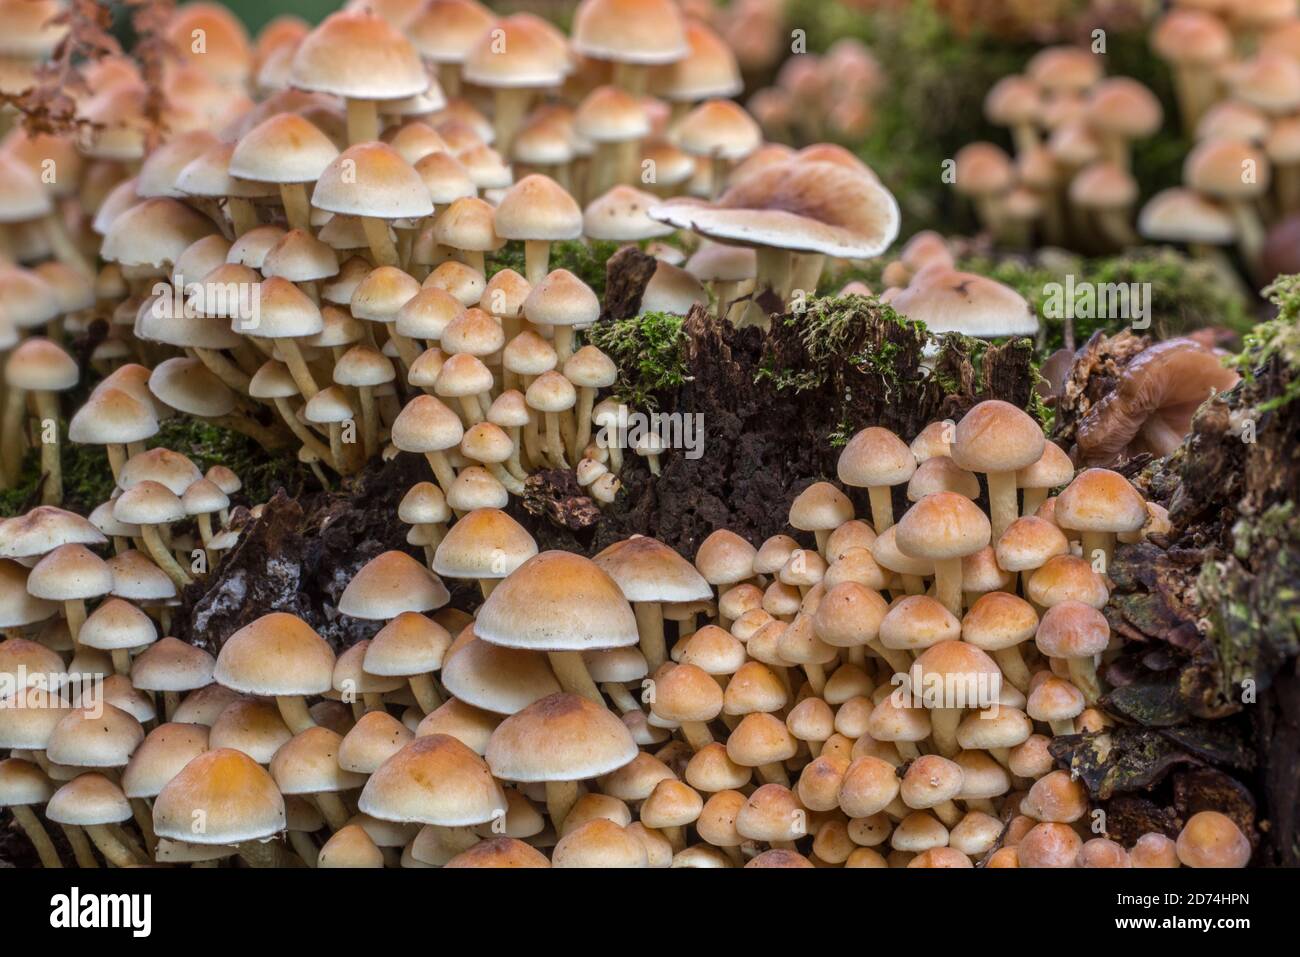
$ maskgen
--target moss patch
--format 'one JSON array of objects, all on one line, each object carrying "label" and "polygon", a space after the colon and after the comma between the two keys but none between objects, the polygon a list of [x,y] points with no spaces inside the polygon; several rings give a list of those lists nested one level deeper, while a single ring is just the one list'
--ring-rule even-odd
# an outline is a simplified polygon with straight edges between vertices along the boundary
[{"label": "moss patch", "polygon": [[666,313],[653,312],[625,319],[599,322],[586,333],[589,341],[611,357],[619,368],[619,379],[614,388],[619,397],[635,409],[650,411],[658,409],[661,395],[677,388],[685,382],[687,372],[686,357],[687,336],[684,331],[684,317]]},{"label": "moss patch", "polygon": [[[567,269],[589,286],[603,301],[605,292],[606,262],[621,245],[615,242],[595,240],[587,241],[573,240],[553,243],[550,250],[549,270]],[[487,264],[489,278],[502,269],[511,268],[521,275],[525,275],[525,256],[522,242],[508,245],[490,258]]]}]

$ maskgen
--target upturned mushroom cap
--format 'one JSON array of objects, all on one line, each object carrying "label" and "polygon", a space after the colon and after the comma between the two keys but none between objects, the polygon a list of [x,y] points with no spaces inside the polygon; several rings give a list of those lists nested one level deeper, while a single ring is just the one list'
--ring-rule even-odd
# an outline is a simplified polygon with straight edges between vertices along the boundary
[{"label": "upturned mushroom cap", "polygon": [[162,788],[154,802],[153,819],[155,831],[159,836],[197,844],[232,844],[268,838],[286,828],[285,803],[270,774],[244,753],[230,749],[218,749],[199,754]]},{"label": "upturned mushroom cap", "polygon": [[594,562],[572,553],[548,550],[528,560],[496,587],[480,610],[475,631],[483,639],[503,646],[547,651],[588,650],[634,645],[638,640],[635,618],[617,583]]},{"label": "upturned mushroom cap", "polygon": [[220,649],[213,678],[225,687],[248,694],[284,696],[321,694],[331,689],[335,658],[330,646],[308,625],[295,615],[279,612],[274,612],[263,616],[231,635]]},{"label": "upturned mushroom cap", "polygon": [[613,579],[629,602],[675,602],[711,599],[712,592],[707,581],[684,559],[669,547],[651,537],[638,535],[608,547],[594,557],[593,562]]},{"label": "upturned mushroom cap", "polygon": [[352,98],[380,100],[400,99],[419,95],[429,87],[429,78],[415,50],[407,39],[383,19],[367,11],[343,10],[332,14],[304,38],[294,53],[289,81],[297,88]]},{"label": "upturned mushroom cap", "polygon": [[560,692],[544,698],[502,722],[493,733],[487,748],[487,762],[495,776],[504,780],[527,782],[583,780],[612,772],[625,766],[637,756],[638,750],[625,725],[613,714],[585,698]]},{"label": "upturned mushroom cap", "polygon": [[438,577],[406,553],[393,550],[382,553],[369,561],[350,581],[339,601],[338,611],[352,617],[371,620],[387,620],[407,611],[424,612],[442,607],[449,599],[449,593]]},{"label": "upturned mushroom cap", "polygon": [[662,204],[649,211],[653,218],[723,241],[853,258],[872,258],[887,249],[898,233],[900,213],[894,197],[871,176],[832,162],[796,160],[761,169],[727,189],[713,205]]},{"label": "upturned mushroom cap", "polygon": [[483,823],[505,813],[505,797],[484,761],[461,742],[445,734],[435,734],[413,739],[369,777],[358,803],[359,810],[382,820],[433,824],[450,827]]},{"label": "upturned mushroom cap", "polygon": [[1240,377],[1224,366],[1217,355],[1192,340],[1183,338],[1163,341],[1139,353],[1120,373],[1118,386],[1089,410],[1077,429],[1078,456],[1085,464],[1103,466],[1115,464],[1123,457],[1146,451],[1163,456],[1173,451],[1188,434],[1195,410],[1214,393],[1232,388]]}]

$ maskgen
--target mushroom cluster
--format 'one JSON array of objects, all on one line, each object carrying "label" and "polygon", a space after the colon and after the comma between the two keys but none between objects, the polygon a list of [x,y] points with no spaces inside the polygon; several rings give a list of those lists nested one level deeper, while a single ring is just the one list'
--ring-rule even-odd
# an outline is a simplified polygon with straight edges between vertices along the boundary
[{"label": "mushroom cluster", "polygon": [[[161,514],[97,524],[49,506],[0,524],[0,673],[14,690],[0,712],[0,806],[9,807],[48,867],[62,864],[41,818],[62,828],[80,866],[160,864],[351,867],[860,867],[1096,867],[1245,866],[1252,846],[1231,818],[1210,810],[1191,817],[1176,837],[1150,832],[1129,849],[1091,830],[1087,791],[1052,755],[1053,735],[1105,731],[1097,668],[1115,648],[1106,618],[1107,566],[1116,541],[1135,542],[1167,521],[1121,475],[1099,468],[1079,472],[1021,409],[990,399],[953,421],[930,424],[909,444],[882,427],[860,430],[839,455],[838,481],[809,484],[789,508],[790,531],[756,545],[723,528],[702,541],[692,563],[652,537],[632,536],[592,556],[547,550],[499,507],[474,507],[449,524],[418,485],[403,504],[406,519],[428,530],[429,563],[395,550],[369,560],[343,590],[336,613],[374,625],[374,634],[338,654],[299,616],[274,611],[223,637],[217,657],[165,635],[170,579],[141,552],[127,549],[105,562],[95,551],[168,524]],[[130,459],[121,500],[175,496],[161,480],[185,474],[183,456]],[[445,579],[477,582],[485,599],[472,615],[450,606]],[[850,493],[870,503],[859,519]]]},{"label": "mushroom cluster", "polygon": [[1188,244],[1202,255],[1218,259],[1223,247],[1236,247],[1252,279],[1265,281],[1277,272],[1274,262],[1294,263],[1294,237],[1286,232],[1300,212],[1300,10],[1294,2],[1266,3],[1234,2],[1210,5],[1179,4],[1158,20],[1151,34],[1151,48],[1168,66],[1174,79],[1183,130],[1194,142],[1183,167],[1183,185],[1154,196],[1142,210],[1138,228],[1147,239]]},{"label": "mushroom cluster", "polygon": [[1045,47],[1031,58],[1023,74],[1005,76],[988,91],[983,105],[988,121],[1011,131],[1014,157],[990,142],[972,142],[956,153],[952,174],[952,187],[973,205],[981,225],[1006,245],[1026,247],[1037,238],[1046,243],[1089,249],[1121,249],[1138,243],[1131,221],[1139,192],[1131,170],[1131,147],[1159,130],[1164,116],[1159,101],[1143,84],[1129,77],[1105,77],[1102,57],[1080,46]]},{"label": "mushroom cluster", "polygon": [[[576,466],[597,502],[610,503],[619,488],[620,451],[591,440],[620,421],[612,360],[578,335],[598,319],[602,307],[588,283],[550,260],[553,243],[643,243],[672,237],[681,222],[694,230],[675,239],[694,254],[663,243],[640,309],[681,313],[712,299],[720,316],[734,304],[757,325],[782,306],[791,282],[814,291],[827,256],[868,258],[885,247],[897,232],[897,204],[867,168],[841,150],[819,145],[799,154],[764,141],[756,123],[730,98],[742,89],[736,59],[716,33],[666,0],[590,0],[580,6],[570,38],[531,14],[498,18],[472,0],[434,0],[391,21],[366,10],[343,10],[311,29],[296,20],[276,20],[252,43],[224,8],[196,2],[175,12],[168,35],[208,37],[208,52],[181,59],[162,129],[149,123],[140,69],[125,56],[82,67],[96,98],[81,105],[89,134],[31,137],[17,129],[4,143],[10,246],[29,222],[50,242],[25,249],[0,271],[0,343],[5,375],[0,488],[16,484],[26,450],[41,446],[44,504],[61,504],[59,435],[37,442],[36,426],[59,421],[58,395],[78,387],[79,374],[65,343],[104,316],[112,317],[91,361],[102,378],[71,419],[66,440],[105,446],[116,479],[170,414],[192,416],[246,433],[267,447],[291,447],[321,477],[355,474],[372,460],[405,452],[427,457],[439,486],[420,498],[428,515],[451,515],[503,504],[537,468]],[[58,201],[92,241],[64,243]],[[498,261],[514,249],[524,253],[520,272]],[[675,205],[678,192],[717,198]],[[47,187],[39,173],[53,162],[59,171]]]},{"label": "mushroom cluster", "polygon": [[845,143],[860,143],[870,131],[873,120],[873,104],[886,83],[881,66],[868,48],[856,38],[844,37],[832,44],[823,55],[802,54],[788,58],[778,71],[774,85],[757,90],[748,99],[748,107],[769,139],[789,144],[809,144],[828,138]]}]

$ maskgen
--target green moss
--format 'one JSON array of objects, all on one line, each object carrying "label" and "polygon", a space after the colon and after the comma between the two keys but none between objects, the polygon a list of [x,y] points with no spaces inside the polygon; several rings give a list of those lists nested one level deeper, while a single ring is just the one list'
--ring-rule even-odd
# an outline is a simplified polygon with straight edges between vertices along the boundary
[{"label": "green moss", "polygon": [[[1069,277],[1073,277],[1077,302],[1084,289],[1111,285],[1150,284],[1151,328],[1141,331],[1163,339],[1207,326],[1223,326],[1243,334],[1252,327],[1249,303],[1243,295],[1226,282],[1212,265],[1167,248],[1141,248],[1121,256],[1089,258],[1060,254],[1041,256],[1035,260],[974,258],[961,262],[960,268],[987,276],[1016,289],[1028,302],[1043,324],[1042,343],[1046,355],[1063,345],[1063,321],[1044,308]],[[1131,326],[1127,319],[1103,317],[1073,319],[1076,344],[1082,344],[1096,330],[1113,335]]]},{"label": "green moss", "polygon": [[652,411],[658,408],[658,394],[679,387],[686,379],[686,337],[683,316],[656,312],[621,320],[600,322],[587,331],[587,339],[612,358],[619,368],[619,378],[614,389],[621,399],[636,409]]},{"label": "green moss", "polygon": [[777,370],[767,365],[760,369],[759,378],[772,381],[777,390],[798,393],[820,387],[836,363],[843,363],[878,374],[889,384],[898,382],[894,361],[901,347],[895,342],[885,342],[877,346],[859,346],[864,315],[876,316],[880,321],[894,323],[910,331],[922,346],[927,336],[924,325],[908,321],[891,307],[875,298],[856,294],[839,297],[825,296],[811,300],[802,314],[793,313],[774,319],[774,323],[795,330],[807,357],[807,364],[802,368]]},{"label": "green moss", "polygon": [[203,420],[180,416],[167,419],[162,425],[159,434],[150,441],[151,447],[165,447],[187,455],[202,472],[219,463],[231,469],[242,479],[243,487],[239,496],[251,503],[267,502],[282,485],[291,493],[302,487],[304,482],[314,481],[306,467],[300,464],[294,452],[271,452],[247,436],[212,424]]},{"label": "green moss", "polygon": [[[1277,316],[1272,321],[1258,325],[1245,338],[1242,351],[1228,362],[1249,382],[1253,381],[1258,370],[1273,359],[1279,359],[1293,369],[1300,370],[1300,274],[1279,278],[1263,292],[1278,308]],[[1300,372],[1289,378],[1282,392],[1260,404],[1256,411],[1263,413],[1283,407],[1300,397]]]},{"label": "green moss", "polygon": [[[293,491],[311,476],[292,453],[272,453],[242,434],[190,417],[174,417],[162,423],[159,433],[149,443],[150,447],[164,447],[186,454],[202,472],[220,463],[234,470],[244,484],[239,497],[253,503],[266,502],[281,485]],[[100,446],[79,445],[64,441],[61,451],[64,492],[62,507],[85,515],[110,498],[115,485],[105,450]],[[20,481],[15,487],[0,492],[0,517],[11,516],[39,504],[39,451],[31,449],[25,457]],[[66,435],[66,423],[62,424],[62,434]]]},{"label": "green moss", "polygon": [[[592,240],[574,240],[552,243],[549,264],[551,270],[562,268],[569,270],[590,287],[603,301],[606,281],[606,262],[622,244],[608,241]],[[525,274],[525,255],[522,243],[511,243],[494,255],[487,263],[489,278],[501,269],[508,268],[513,269],[521,275]]]}]

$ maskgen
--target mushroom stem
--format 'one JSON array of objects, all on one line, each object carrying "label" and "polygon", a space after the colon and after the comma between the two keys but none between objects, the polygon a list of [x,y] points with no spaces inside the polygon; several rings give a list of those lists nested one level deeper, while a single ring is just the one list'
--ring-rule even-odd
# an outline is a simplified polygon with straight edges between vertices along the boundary
[{"label": "mushroom stem", "polygon": [[791,286],[792,290],[801,290],[804,294],[805,299],[810,299],[815,296],[825,264],[826,256],[816,253],[799,254],[794,257],[793,276]]},{"label": "mushroom stem", "polygon": [[555,832],[559,836],[565,819],[579,799],[579,787],[576,781],[549,781],[545,783],[547,809]]},{"label": "mushroom stem", "polygon": [[869,499],[872,515],[873,525],[877,534],[882,534],[894,525],[894,521],[891,486],[873,486],[868,488]]},{"label": "mushroom stem", "polygon": [[641,709],[635,698],[625,686],[616,682],[606,682],[600,686],[601,690],[610,697],[613,702],[622,713],[626,713],[634,711],[640,711]]},{"label": "mushroom stem", "polygon": [[995,543],[1002,534],[1016,519],[1019,513],[1015,472],[991,472],[986,475],[988,485],[990,509],[991,537]]},{"label": "mushroom stem", "polygon": [[290,830],[288,834],[288,839],[294,850],[308,868],[316,868],[318,861],[318,850],[308,835],[302,831]]},{"label": "mushroom stem", "polygon": [[362,216],[361,220],[364,232],[372,255],[377,266],[399,266],[399,255],[385,220],[369,216]]},{"label": "mushroom stem", "polygon": [[560,428],[559,413],[547,411],[545,415],[546,427],[546,453],[555,467],[562,468],[567,467],[564,444]]},{"label": "mushroom stem", "polygon": [[574,442],[578,457],[590,442],[592,432],[591,425],[592,413],[598,390],[594,387],[584,386],[578,389],[577,410],[577,428]]},{"label": "mushroom stem", "polygon": [[785,787],[789,787],[790,781],[788,774],[783,764],[776,762],[759,766],[756,771],[760,779],[767,784],[779,784]]},{"label": "mushroom stem", "polygon": [[108,862],[119,868],[126,868],[138,865],[141,861],[105,825],[87,825],[85,829],[91,840]]},{"label": "mushroom stem", "polygon": [[1022,657],[1019,647],[1013,646],[992,652],[992,656],[1006,678],[1015,688],[1023,693],[1028,694],[1031,681],[1031,675]]},{"label": "mushroom stem", "polygon": [[963,709],[959,708],[935,708],[930,710],[931,726],[931,733],[937,749],[942,756],[950,758],[959,753],[961,749],[957,740],[957,728],[962,717]]},{"label": "mushroom stem", "polygon": [[284,338],[277,341],[278,350],[304,399],[309,400],[317,394],[319,389],[296,341],[292,338]]},{"label": "mushroom stem", "polygon": [[81,251],[68,233],[60,214],[55,211],[44,217],[44,232],[51,250],[59,261],[87,277],[94,277],[94,270]]},{"label": "mushroom stem", "polygon": [[176,584],[180,588],[184,588],[193,582],[190,576],[180,567],[162,539],[157,526],[149,524],[141,525],[142,536],[147,550],[156,563]]},{"label": "mushroom stem", "polygon": [[167,721],[171,721],[180,703],[180,692],[170,691],[163,692],[164,706],[164,715]]},{"label": "mushroom stem", "polygon": [[705,722],[691,722],[683,721],[680,726],[682,732],[687,742],[696,753],[715,742]]},{"label": "mushroom stem", "polygon": [[755,289],[756,295],[765,289],[770,289],[784,304],[791,275],[792,254],[786,250],[773,247],[758,246],[756,250],[756,263],[757,267]]},{"label": "mushroom stem", "polygon": [[120,479],[120,474],[126,463],[127,459],[125,448],[122,444],[114,443],[110,443],[106,445],[106,451],[111,470],[115,480]]},{"label": "mushroom stem", "polygon": [[640,648],[646,659],[649,670],[652,673],[667,661],[667,653],[663,622],[662,605],[658,602],[633,602],[640,640]]},{"label": "mushroom stem", "polygon": [[374,457],[379,451],[378,435],[379,431],[378,418],[373,388],[369,386],[360,386],[358,390],[363,422],[363,446],[365,458],[368,460]]},{"label": "mushroom stem", "polygon": [[1095,705],[1101,693],[1093,657],[1067,658],[1067,667],[1071,682],[1076,686],[1083,695],[1086,702],[1089,706]]},{"label": "mushroom stem", "polygon": [[525,240],[525,251],[526,278],[530,286],[536,286],[541,283],[548,273],[550,249],[551,244],[549,240]]},{"label": "mushroom stem", "polygon": [[287,220],[291,228],[301,230],[309,235],[312,234],[310,219],[310,205],[304,183],[281,183],[279,187],[281,198],[285,211]]},{"label": "mushroom stem", "polygon": [[23,424],[26,417],[26,395],[24,391],[11,386],[8,390],[4,412],[3,424],[0,428],[0,471],[7,486],[16,484],[21,471],[24,447]]},{"label": "mushroom stem", "polygon": [[1054,736],[1074,735],[1075,731],[1074,719],[1068,718],[1049,721],[1049,724]]},{"label": "mushroom stem", "polygon": [[152,812],[147,802],[141,798],[132,798],[130,802],[136,824],[145,842],[148,852],[145,857],[152,860],[157,846],[157,836],[153,829]]},{"label": "mushroom stem", "polygon": [[[1093,531],[1082,531],[1082,545],[1083,559],[1101,575],[1106,575],[1109,569],[1113,552],[1115,537],[1113,533]],[[1101,569],[1095,568],[1099,552],[1102,560]]]},{"label": "mushroom stem", "polygon": [[459,64],[452,62],[441,62],[436,65],[439,83],[446,97],[453,98],[460,96],[461,86],[461,76]]},{"label": "mushroom stem", "polygon": [[11,808],[15,819],[32,844],[44,868],[50,869],[63,867],[62,862],[50,837],[39,818],[27,805],[16,805]]},{"label": "mushroom stem", "polygon": [[297,734],[316,726],[303,697],[299,695],[276,696],[276,703],[279,711],[286,724],[293,733]]},{"label": "mushroom stem", "polygon": [[[59,419],[59,410],[57,397],[54,393],[46,391],[36,391],[33,395],[38,417],[38,432],[40,436],[40,445],[41,471],[44,476],[42,488],[42,503],[48,505],[60,505],[63,499],[63,487],[60,458]],[[45,436],[45,422],[53,423],[52,439],[47,442]]]},{"label": "mushroom stem", "polygon": [[337,832],[347,825],[350,816],[338,794],[331,792],[319,792],[312,795],[315,801],[331,830]]},{"label": "mushroom stem", "polygon": [[346,100],[347,130],[349,146],[378,140],[380,131],[377,102],[372,100],[349,98]]},{"label": "mushroom stem", "polygon": [[278,396],[273,400],[283,420],[303,446],[315,455],[330,465],[335,471],[339,471],[339,467],[334,461],[330,449],[326,446],[308,429],[300,422],[294,411],[289,405],[287,399]]},{"label": "mushroom stem", "polygon": [[130,655],[129,650],[124,648],[119,648],[111,650],[111,656],[115,673],[122,676],[129,676],[131,668]]},{"label": "mushroom stem", "polygon": [[1023,500],[1021,514],[1026,517],[1033,516],[1048,496],[1049,489],[1041,488],[1031,488],[1027,487],[1022,489]]},{"label": "mushroom stem", "polygon": [[466,395],[458,397],[463,413],[462,417],[465,423],[466,429],[483,421],[483,411],[478,399],[477,395]]},{"label": "mushroom stem", "polygon": [[60,825],[73,850],[76,866],[82,869],[95,869],[100,866],[94,855],[87,837],[81,828],[73,825]]},{"label": "mushroom stem", "polygon": [[604,707],[605,703],[597,686],[591,677],[580,652],[574,651],[553,651],[547,653],[552,669],[562,688],[568,692],[582,695]]},{"label": "mushroom stem", "polygon": [[247,395],[251,379],[234,363],[218,350],[195,347],[194,352],[195,356],[215,375],[226,385],[242,395]]},{"label": "mushroom stem", "polygon": [[495,138],[493,146],[502,157],[509,157],[511,144],[528,111],[529,104],[532,98],[532,91],[525,88],[496,88],[494,95],[494,120]]},{"label": "mushroom stem", "polygon": [[573,326],[553,326],[553,345],[557,353],[558,365],[561,366],[573,355],[575,335]]},{"label": "mushroom stem", "polygon": [[1253,278],[1259,274],[1261,256],[1266,240],[1265,230],[1256,212],[1248,201],[1237,200],[1230,203],[1230,210],[1237,227],[1238,245]]},{"label": "mushroom stem", "polygon": [[952,614],[960,619],[962,615],[962,599],[963,601],[961,558],[956,557],[934,559],[935,573],[936,597]]},{"label": "mushroom stem", "polygon": [[228,197],[228,208],[236,237],[240,237],[261,225],[256,209],[249,199],[236,197]]},{"label": "mushroom stem", "polygon": [[436,479],[445,496],[449,495],[456,478],[455,472],[444,452],[440,451],[425,452],[426,458],[434,473]]},{"label": "mushroom stem", "polygon": [[71,599],[63,602],[65,620],[74,646],[78,644],[80,630],[87,617],[84,599]]},{"label": "mushroom stem", "polygon": [[425,714],[429,714],[443,703],[442,699],[434,683],[431,675],[427,674],[410,675],[408,679],[410,687],[419,707]]}]

